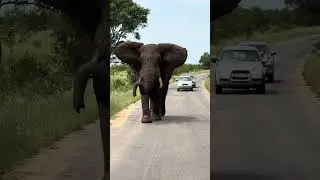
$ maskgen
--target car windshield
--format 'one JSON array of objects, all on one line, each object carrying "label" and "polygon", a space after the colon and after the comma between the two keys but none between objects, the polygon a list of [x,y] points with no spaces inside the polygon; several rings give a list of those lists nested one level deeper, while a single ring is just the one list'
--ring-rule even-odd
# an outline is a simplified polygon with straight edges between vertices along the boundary
[{"label": "car windshield", "polygon": [[189,77],[180,77],[179,80],[182,81],[191,81],[191,78]]},{"label": "car windshield", "polygon": [[267,45],[257,45],[253,44],[251,45],[247,45],[249,46],[256,47],[259,51],[260,52],[265,53],[269,53],[269,49]]},{"label": "car windshield", "polygon": [[258,51],[252,50],[224,50],[222,55],[220,59],[220,61],[250,61],[255,62],[259,61],[259,56],[257,52]]}]

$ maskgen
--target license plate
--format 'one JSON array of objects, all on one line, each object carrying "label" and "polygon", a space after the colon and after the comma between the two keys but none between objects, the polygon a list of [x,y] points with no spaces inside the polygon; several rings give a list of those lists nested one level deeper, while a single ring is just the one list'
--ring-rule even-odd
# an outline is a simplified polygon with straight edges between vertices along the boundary
[{"label": "license plate", "polygon": [[233,74],[233,77],[238,78],[248,78],[248,75],[246,74]]}]

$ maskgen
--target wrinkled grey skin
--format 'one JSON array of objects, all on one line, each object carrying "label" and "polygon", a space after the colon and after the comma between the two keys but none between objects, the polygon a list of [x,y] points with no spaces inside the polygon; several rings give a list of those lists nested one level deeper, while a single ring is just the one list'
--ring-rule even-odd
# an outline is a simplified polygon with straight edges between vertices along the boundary
[{"label": "wrinkled grey skin", "polygon": [[110,160],[109,148],[110,138],[110,120],[109,106],[110,108],[109,96],[110,92],[109,87],[109,63],[110,59],[109,34],[108,27],[109,19],[108,21],[109,14],[107,10],[108,8],[108,2],[107,0],[101,8],[102,14],[101,21],[95,30],[92,37],[93,45],[92,43],[93,50],[92,57],[91,61],[87,63],[82,65],[78,70],[75,75],[74,83],[73,100],[73,106],[76,112],[80,113],[80,109],[85,107],[84,100],[84,95],[88,79],[91,78],[93,79],[93,86],[97,104],[98,106],[98,110],[100,126],[102,144],[104,157],[104,171],[103,180],[110,179]]},{"label": "wrinkled grey skin", "polygon": [[136,96],[136,88],[139,86],[141,97],[143,115],[141,121],[143,123],[150,123],[154,120],[159,120],[166,112],[165,104],[166,96],[168,91],[169,81],[175,69],[184,64],[187,58],[187,50],[184,48],[177,45],[168,43],[154,44],[148,44],[144,45],[143,43],[133,42],[128,41],[120,43],[115,47],[115,55],[123,62],[129,64],[132,69],[139,75],[138,81],[134,84],[133,91],[133,95]]}]

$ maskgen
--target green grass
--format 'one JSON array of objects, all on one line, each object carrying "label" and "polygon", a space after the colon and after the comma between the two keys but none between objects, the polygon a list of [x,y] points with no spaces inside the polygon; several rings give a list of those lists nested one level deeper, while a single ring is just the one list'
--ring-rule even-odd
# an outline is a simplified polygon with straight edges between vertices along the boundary
[{"label": "green grass", "polygon": [[137,92],[137,96],[135,97],[133,97],[132,92],[132,90],[128,90],[123,92],[117,91],[111,92],[110,97],[110,104],[111,104],[110,108],[111,116],[111,120],[115,119],[114,118],[114,115],[121,110],[133,103],[141,99],[140,98],[140,97],[138,89]]},{"label": "green grass", "polygon": [[320,54],[316,53],[315,53],[305,62],[303,71],[303,75],[306,82],[306,84],[310,86],[312,91],[316,93],[319,97],[320,95],[320,80],[319,76],[320,68]]},{"label": "green grass", "polygon": [[86,109],[79,114],[75,113],[72,108],[72,92],[66,92],[62,97],[57,97],[37,98],[33,100],[27,100],[19,99],[16,97],[8,99],[5,103],[1,102],[0,111],[0,170],[7,171],[16,163],[28,157],[37,152],[39,148],[46,147],[56,140],[58,140],[68,133],[80,129],[83,125],[94,121],[98,119],[97,114],[97,109],[95,100],[92,89],[88,88],[88,92],[86,92]]},{"label": "green grass", "polygon": [[242,41],[248,41],[246,40],[255,41],[264,41],[269,43],[273,43],[287,40],[299,37],[308,36],[318,34],[320,34],[320,27],[299,27],[288,30],[280,31],[281,32],[276,32],[268,31],[264,33],[255,33],[248,39],[244,37],[233,37],[235,38],[219,43],[221,44],[213,45],[211,52],[216,55],[219,55],[221,48],[227,45],[233,45],[238,43]]},{"label": "green grass", "polygon": [[210,92],[210,79],[205,80],[205,83],[204,84],[206,89]]}]

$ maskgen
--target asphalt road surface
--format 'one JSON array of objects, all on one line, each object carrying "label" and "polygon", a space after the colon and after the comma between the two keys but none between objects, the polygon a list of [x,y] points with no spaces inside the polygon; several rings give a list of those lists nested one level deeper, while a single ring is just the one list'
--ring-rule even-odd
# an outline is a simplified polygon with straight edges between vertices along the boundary
[{"label": "asphalt road surface", "polygon": [[212,95],[213,106],[211,108],[211,144],[212,148],[211,155],[211,169],[216,180],[252,179],[259,180],[269,179],[276,180],[320,180],[320,106],[312,95],[308,87],[305,86],[301,76],[301,65],[306,57],[304,57],[312,51],[312,41],[319,39],[319,35],[307,38],[302,38],[278,44],[272,46],[278,53],[275,66],[275,75],[276,83],[267,85],[267,93],[264,95],[251,94],[247,92],[227,92],[223,95]]},{"label": "asphalt road surface", "polygon": [[[128,121],[120,128],[111,130],[111,180],[210,180],[210,116],[209,95],[199,88],[194,88],[194,91],[181,91],[177,92],[175,83],[169,87],[166,105],[167,103],[167,113],[163,120],[154,122],[151,124],[141,124],[141,107],[139,103]],[[198,87],[201,83],[209,75],[203,75],[201,76],[196,76]]]}]

